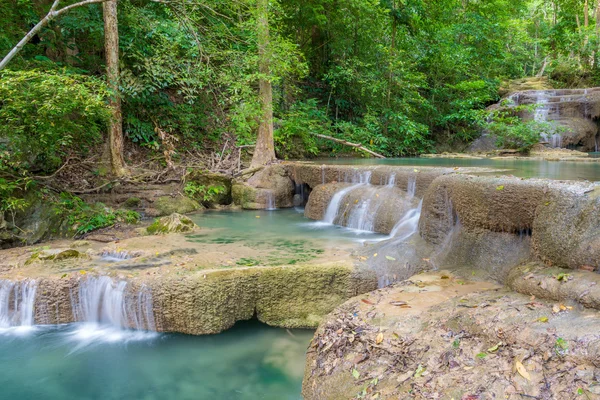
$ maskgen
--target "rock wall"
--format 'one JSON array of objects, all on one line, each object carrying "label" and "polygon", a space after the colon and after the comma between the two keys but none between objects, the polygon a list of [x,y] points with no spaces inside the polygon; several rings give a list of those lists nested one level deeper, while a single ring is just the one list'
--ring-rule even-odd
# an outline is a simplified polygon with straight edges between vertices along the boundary
[{"label": "rock wall", "polygon": [[[596,269],[600,267],[600,201],[598,197],[600,189],[597,185],[583,182],[567,182],[533,179],[524,180],[512,177],[482,177],[463,175],[439,177],[430,187],[424,197],[422,214],[419,224],[421,236],[430,243],[441,246],[457,228],[473,237],[487,236],[486,242],[498,241],[502,248],[507,248],[505,235],[511,235],[527,241],[526,245],[531,247],[536,257],[548,264],[561,267],[574,268],[586,267]],[[470,238],[473,244],[481,240]]]}]

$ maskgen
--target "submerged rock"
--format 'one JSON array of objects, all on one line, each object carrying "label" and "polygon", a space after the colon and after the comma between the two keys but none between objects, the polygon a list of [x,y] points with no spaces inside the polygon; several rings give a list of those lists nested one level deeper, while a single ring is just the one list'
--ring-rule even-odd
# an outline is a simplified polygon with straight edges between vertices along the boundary
[{"label": "submerged rock", "polygon": [[192,232],[198,227],[189,217],[176,213],[174,213],[166,217],[162,217],[146,228],[147,232],[152,235],[175,233],[185,233]]}]

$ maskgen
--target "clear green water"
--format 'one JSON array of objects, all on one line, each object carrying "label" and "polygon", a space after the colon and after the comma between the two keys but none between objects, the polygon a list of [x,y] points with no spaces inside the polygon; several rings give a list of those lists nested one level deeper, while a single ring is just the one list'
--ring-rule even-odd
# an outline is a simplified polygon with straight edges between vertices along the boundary
[{"label": "clear green water", "polygon": [[[385,159],[353,159],[323,159],[315,160],[314,163],[349,165],[386,165],[419,166],[466,167],[484,167],[509,170],[504,173],[526,178],[545,178],[561,180],[579,180],[600,181],[600,162],[582,162],[533,160],[503,159],[460,159],[438,158],[407,158]],[[592,153],[590,158],[598,158],[598,153]]]},{"label": "clear green water", "polygon": [[214,243],[218,244],[237,243],[256,248],[269,248],[278,247],[282,249],[288,248],[293,252],[297,252],[299,246],[308,249],[322,249],[342,244],[347,244],[369,240],[375,240],[384,236],[369,232],[350,229],[305,218],[302,209],[283,209],[271,211],[262,210],[256,211],[208,211],[190,216],[201,228],[210,228],[205,232],[189,236],[189,240],[204,243]]},{"label": "clear green water", "polygon": [[139,400],[191,400],[226,399],[245,400],[264,399],[297,400],[300,395],[306,349],[312,336],[312,331],[304,330],[289,331],[268,327],[257,322],[240,323],[230,330],[218,335],[202,336],[191,336],[171,334],[155,334],[93,329],[79,324],[39,328],[25,334],[0,334],[0,400],[111,400],[116,399]]}]

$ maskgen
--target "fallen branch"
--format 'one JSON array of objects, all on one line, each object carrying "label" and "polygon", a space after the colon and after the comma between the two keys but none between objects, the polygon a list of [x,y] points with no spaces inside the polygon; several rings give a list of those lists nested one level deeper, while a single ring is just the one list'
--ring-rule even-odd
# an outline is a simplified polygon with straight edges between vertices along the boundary
[{"label": "fallen branch", "polygon": [[382,155],[372,151],[360,144],[348,142],[348,141],[321,134],[315,133],[310,133],[313,135],[317,137],[333,141],[347,146],[356,148],[367,153],[372,155],[378,158],[386,158],[386,157]]},{"label": "fallen branch", "polygon": [[260,167],[251,168],[244,170],[241,171],[235,174],[234,177],[246,176],[247,175],[253,174],[263,169],[265,167],[263,166],[258,166]]}]

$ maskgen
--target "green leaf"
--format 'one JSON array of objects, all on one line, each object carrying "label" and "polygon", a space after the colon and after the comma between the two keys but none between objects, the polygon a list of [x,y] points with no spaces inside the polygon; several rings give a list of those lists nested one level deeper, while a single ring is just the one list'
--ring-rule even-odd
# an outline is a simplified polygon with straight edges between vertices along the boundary
[{"label": "green leaf", "polygon": [[352,374],[355,379],[359,379],[360,375],[359,371],[355,368],[352,370]]}]

